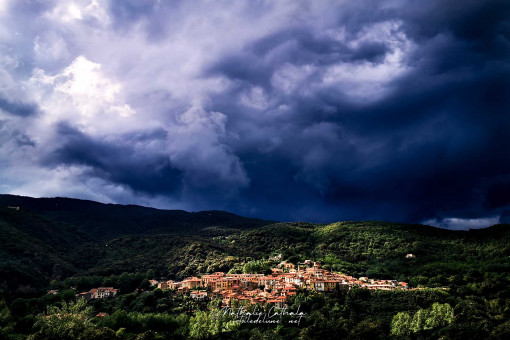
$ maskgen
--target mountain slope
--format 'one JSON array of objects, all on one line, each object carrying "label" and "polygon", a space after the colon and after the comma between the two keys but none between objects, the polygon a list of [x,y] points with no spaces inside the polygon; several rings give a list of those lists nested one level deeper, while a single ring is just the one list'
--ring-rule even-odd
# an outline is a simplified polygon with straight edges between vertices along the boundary
[{"label": "mountain slope", "polygon": [[71,224],[88,234],[96,240],[112,238],[125,235],[156,233],[173,233],[196,234],[203,228],[215,227],[245,229],[254,228],[270,224],[274,222],[243,217],[223,211],[207,211],[192,213],[180,210],[163,210],[132,205],[103,204],[91,201],[66,198],[34,198],[10,195],[0,195],[0,206],[17,206],[22,210],[29,211],[56,221]]},{"label": "mountain slope", "polygon": [[14,289],[23,286],[31,286],[46,283],[52,278],[66,276],[76,272],[75,267],[65,258],[69,252],[89,240],[87,236],[71,226],[62,223],[58,223],[27,212],[0,207],[0,284],[5,287]]}]

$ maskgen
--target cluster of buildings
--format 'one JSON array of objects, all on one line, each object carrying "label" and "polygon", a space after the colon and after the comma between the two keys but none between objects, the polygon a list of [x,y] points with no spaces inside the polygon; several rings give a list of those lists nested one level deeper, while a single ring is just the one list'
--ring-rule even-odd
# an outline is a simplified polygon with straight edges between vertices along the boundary
[{"label": "cluster of buildings", "polygon": [[283,308],[290,296],[295,295],[298,289],[312,290],[320,292],[326,292],[338,289],[347,290],[353,287],[360,287],[375,290],[384,290],[407,289],[408,283],[392,280],[373,280],[366,277],[356,278],[322,269],[319,263],[307,260],[302,265],[297,267],[293,264],[285,261],[281,262],[277,267],[272,269],[272,275],[256,274],[228,274],[221,272],[204,275],[200,278],[196,277],[190,277],[178,282],[170,280],[159,282],[151,279],[151,284],[163,290],[172,289],[181,294],[186,294],[195,299],[214,299],[221,298],[224,306],[230,306],[233,301],[246,302],[253,304],[273,304],[279,308]]},{"label": "cluster of buildings", "polygon": [[[319,263],[308,260],[298,266],[283,260],[277,267],[271,269],[272,274],[268,275],[262,274],[229,274],[222,272],[218,272],[197,277],[189,277],[181,281],[166,280],[162,281],[149,280],[150,284],[164,290],[171,289],[182,295],[188,295],[195,300],[221,299],[223,306],[231,306],[233,302],[256,304],[270,304],[280,308],[285,307],[289,297],[296,295],[298,289],[313,290],[319,292],[326,292],[338,289],[343,290],[348,290],[355,286],[372,290],[385,290],[408,289],[408,283],[394,280],[376,280],[365,277],[356,278],[322,269]],[[77,298],[83,298],[87,300],[113,297],[118,294],[118,290],[111,287],[99,287],[86,292],[77,294]],[[54,293],[51,290],[48,294]]]},{"label": "cluster of buildings", "polygon": [[97,287],[99,288],[94,288],[87,292],[80,293],[76,294],[77,299],[78,298],[82,298],[86,300],[107,298],[116,296],[118,293],[118,289],[114,289],[113,287]]}]

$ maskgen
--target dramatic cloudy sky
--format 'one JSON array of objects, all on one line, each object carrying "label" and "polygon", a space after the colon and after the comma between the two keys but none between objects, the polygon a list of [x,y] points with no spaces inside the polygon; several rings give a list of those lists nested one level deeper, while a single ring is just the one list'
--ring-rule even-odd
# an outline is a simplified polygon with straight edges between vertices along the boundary
[{"label": "dramatic cloudy sky", "polygon": [[510,0],[495,0],[285,1],[45,0],[0,0],[0,192],[36,196],[61,196],[189,210],[222,209],[249,216],[283,220],[333,221],[338,220],[381,220],[428,223],[456,229],[478,227],[510,220]]}]

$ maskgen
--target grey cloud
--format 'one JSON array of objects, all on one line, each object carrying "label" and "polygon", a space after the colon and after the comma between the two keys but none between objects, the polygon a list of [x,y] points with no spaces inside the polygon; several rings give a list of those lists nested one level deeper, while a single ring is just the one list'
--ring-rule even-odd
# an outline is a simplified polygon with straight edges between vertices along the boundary
[{"label": "grey cloud", "polygon": [[38,110],[37,106],[35,104],[27,103],[22,102],[18,100],[14,100],[3,97],[0,96],[0,110],[1,110],[15,116],[19,116],[24,117],[31,116],[37,114]]}]

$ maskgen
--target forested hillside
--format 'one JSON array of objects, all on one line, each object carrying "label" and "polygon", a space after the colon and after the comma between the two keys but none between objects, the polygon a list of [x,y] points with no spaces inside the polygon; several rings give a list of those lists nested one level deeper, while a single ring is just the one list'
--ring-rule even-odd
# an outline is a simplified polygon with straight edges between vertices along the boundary
[{"label": "forested hillside", "polygon": [[37,215],[26,212],[22,212],[0,206],[0,284],[8,290],[27,289],[44,286],[51,278],[69,275],[77,272],[74,266],[67,260],[68,254],[89,240],[87,236],[76,228],[67,224],[55,222]]},{"label": "forested hillside", "polygon": [[[154,234],[130,235],[95,241],[93,235],[83,231],[86,225],[93,224],[99,215],[91,215],[91,221],[87,221],[83,211],[91,210],[90,205],[96,210],[120,209],[133,212],[116,215],[120,219],[148,208],[125,206],[110,207],[87,201],[61,200],[72,204],[64,205],[64,217],[54,221],[49,216],[60,213],[46,208],[44,217],[26,210],[0,209],[2,277],[10,277],[9,288],[21,283],[25,286],[43,286],[52,279],[73,275],[107,275],[154,270],[160,276],[180,278],[217,271],[241,271],[247,262],[267,259],[270,254],[282,254],[284,258],[296,263],[308,259],[321,262],[325,268],[353,275],[404,280],[414,285],[442,286],[454,282],[470,285],[499,288],[506,281],[502,279],[510,270],[510,229],[508,225],[499,225],[480,230],[454,231],[419,225],[396,224],[381,222],[345,222],[323,225],[304,223],[279,223],[253,228],[252,220],[248,220],[248,225],[234,225],[231,219],[213,221],[216,227],[209,227],[201,220],[185,229],[181,223],[171,232]],[[80,227],[60,221],[80,219]],[[214,216],[233,216],[218,211]],[[416,257],[409,259],[404,256],[409,252]],[[149,226],[142,230],[157,230]],[[85,206],[79,210],[80,202]],[[143,229],[132,228],[138,232]],[[78,217],[73,217],[76,210]]]},{"label": "forested hillside", "polygon": [[[507,288],[510,270],[510,225],[499,225],[481,230],[453,231],[418,225],[400,225],[377,222],[344,222],[324,226],[304,223],[280,223],[248,231],[207,229],[207,236],[148,235],[124,237],[80,247],[70,255],[70,261],[78,266],[84,273],[104,275],[119,274],[123,271],[145,271],[153,268],[159,275],[179,278],[222,270],[241,271],[247,262],[267,259],[270,254],[283,254],[283,258],[296,263],[311,259],[321,262],[325,268],[353,275],[380,278],[393,278],[410,282],[413,286],[424,285],[437,287],[456,282],[471,287],[482,287],[496,291]],[[414,254],[414,258],[405,258],[408,253]]]},{"label": "forested hillside", "polygon": [[[20,206],[20,210],[0,207],[0,335],[23,339],[28,334],[39,334],[34,338],[47,339],[52,326],[44,325],[42,314],[49,307],[58,316],[73,307],[79,315],[88,315],[92,323],[80,325],[84,338],[170,338],[230,337],[248,339],[297,337],[311,339],[339,336],[347,338],[437,338],[454,339],[487,338],[502,339],[510,334],[510,225],[498,225],[479,230],[453,231],[426,226],[376,222],[342,222],[325,225],[306,223],[273,223],[245,218],[222,212],[188,213],[129,206],[105,205],[87,201],[60,199],[37,200],[8,197],[10,206]],[[196,302],[172,292],[151,288],[147,279],[160,278],[177,280],[219,271],[234,273],[265,273],[276,264],[267,258],[281,254],[281,259],[296,264],[309,260],[320,262],[325,269],[357,277],[364,276],[408,282],[416,291],[372,292],[360,288],[326,295],[301,290],[291,302],[291,307],[304,309],[308,316],[301,327],[237,327],[216,329],[211,314],[218,305]],[[120,288],[120,297],[74,307],[75,293],[102,285]],[[45,295],[49,288],[59,290],[58,295]],[[91,318],[98,313],[106,313],[104,318]],[[60,306],[63,301],[72,305]]]},{"label": "forested hillside", "polygon": [[168,232],[197,234],[201,229],[214,226],[223,227],[234,227],[239,229],[256,228],[273,222],[243,217],[223,211],[216,211],[188,212],[180,210],[164,210],[132,205],[104,204],[92,201],[64,198],[36,198],[8,195],[0,195],[0,206],[14,206],[19,207],[21,211],[31,212],[55,221],[72,224],[95,240],[107,239],[124,235]]}]

